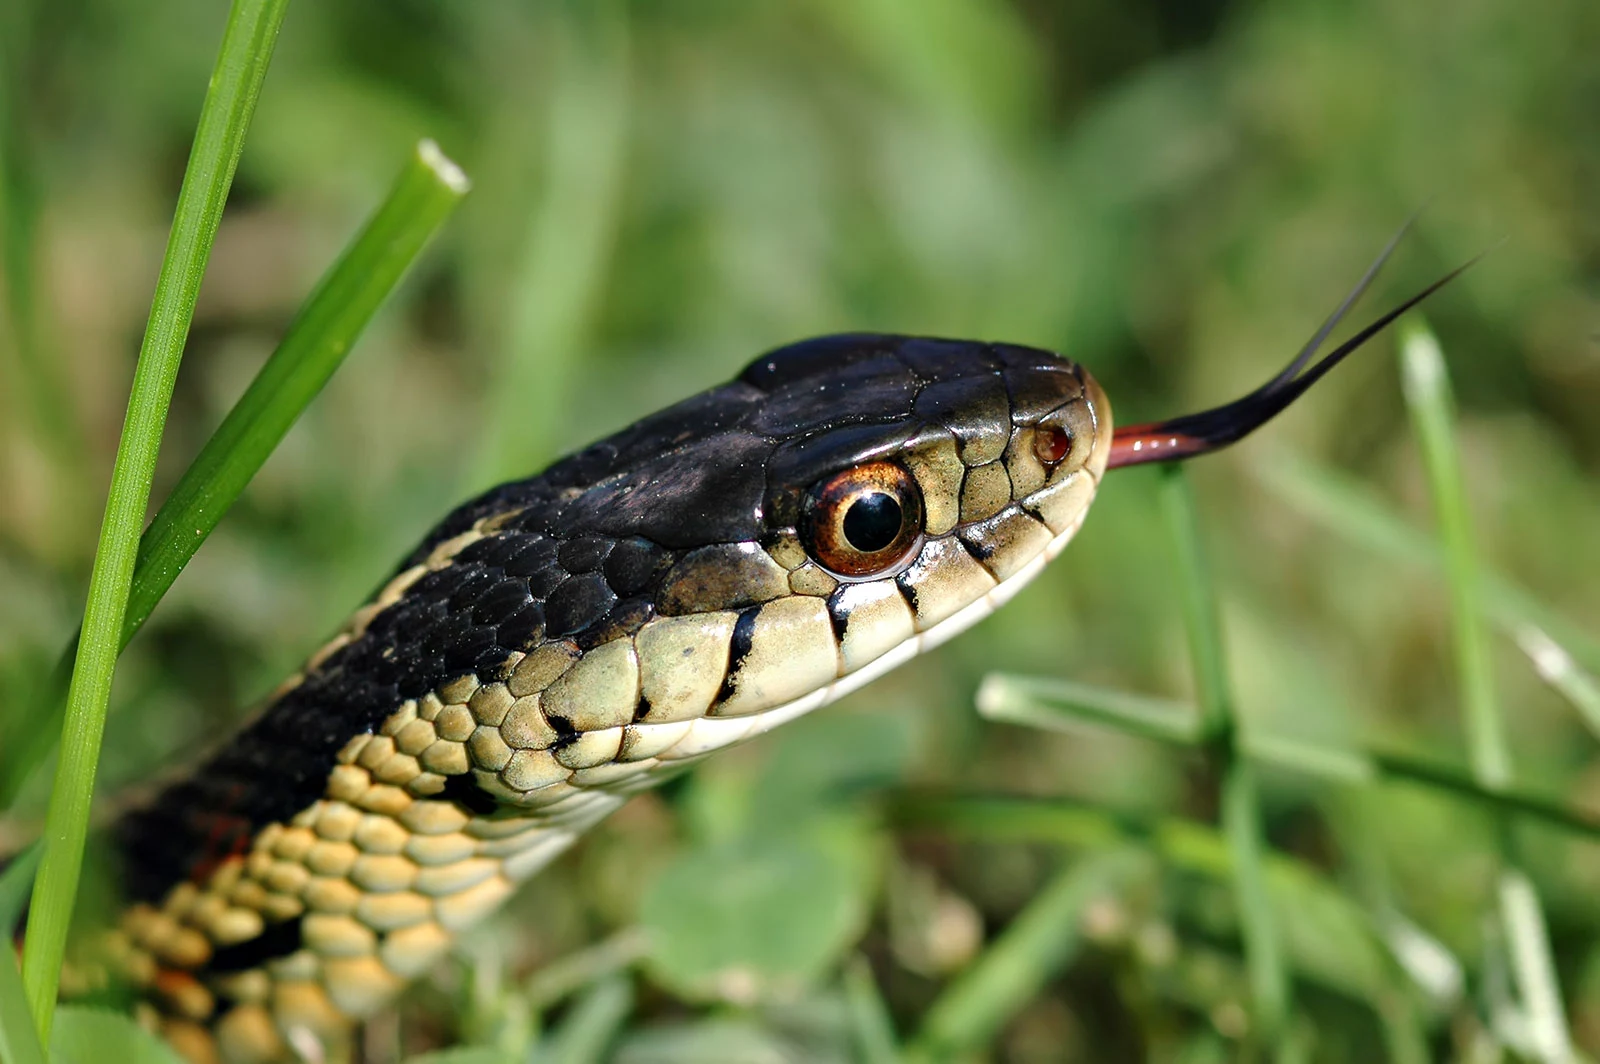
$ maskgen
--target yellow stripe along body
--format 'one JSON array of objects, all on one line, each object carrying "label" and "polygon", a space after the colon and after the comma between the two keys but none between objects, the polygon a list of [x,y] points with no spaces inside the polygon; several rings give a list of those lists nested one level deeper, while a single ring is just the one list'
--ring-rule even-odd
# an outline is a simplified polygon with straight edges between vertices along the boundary
[{"label": "yellow stripe along body", "polygon": [[[242,1064],[286,1059],[307,1037],[334,1044],[448,951],[454,935],[478,921],[603,816],[679,767],[827,703],[979,620],[1012,595],[1067,543],[1090,505],[1109,451],[1112,419],[1104,396],[1086,372],[1045,353],[1007,348],[1039,363],[1039,383],[1002,358],[1011,407],[945,414],[952,431],[924,432],[894,447],[869,444],[864,457],[897,461],[914,476],[925,510],[921,539],[909,560],[876,577],[845,581],[818,563],[792,525],[770,525],[783,506],[768,489],[762,537],[676,552],[672,569],[653,585],[653,609],[614,624],[608,638],[541,636],[489,668],[462,672],[396,704],[375,726],[344,737],[318,798],[280,819],[253,826],[228,850],[191,862],[186,879],[131,905],[100,948],[120,977],[141,986],[165,1034],[191,1059]],[[273,701],[279,700],[363,637],[369,625],[428,576],[449,570],[472,546],[515,526],[519,509],[495,507],[434,545],[390,581]],[[1042,462],[1033,443],[1044,425],[1065,426],[1072,449],[1057,465]],[[944,379],[897,348],[890,355],[920,370],[916,397]],[[858,426],[826,422],[835,436]],[[1034,409],[1015,397],[1026,386]]]}]

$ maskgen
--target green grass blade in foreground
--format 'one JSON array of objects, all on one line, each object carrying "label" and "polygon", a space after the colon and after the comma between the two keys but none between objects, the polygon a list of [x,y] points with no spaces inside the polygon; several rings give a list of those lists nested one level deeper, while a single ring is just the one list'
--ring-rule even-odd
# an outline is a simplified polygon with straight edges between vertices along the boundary
[{"label": "green grass blade in foreground", "polygon": [[984,676],[975,699],[979,713],[988,719],[1052,730],[1068,730],[1088,724],[1171,743],[1196,746],[1202,739],[1199,715],[1192,706],[1178,701],[1137,694],[1069,680],[995,673]]},{"label": "green grass blade in foreground", "polygon": [[[1600,838],[1600,818],[1557,801],[1511,787],[1490,789],[1456,766],[1393,752],[1318,745],[1288,737],[1253,733],[1237,737],[1238,750],[1253,761],[1343,784],[1406,783],[1473,802],[1487,809],[1536,820],[1564,831]],[[990,719],[1069,734],[1090,724],[1183,747],[1199,747],[1205,742],[1196,725],[1199,714],[1180,702],[1052,678],[990,673],[979,688],[978,710]]]},{"label": "green grass blade in foreground", "polygon": [[[1451,595],[1453,636],[1460,697],[1474,776],[1487,787],[1500,788],[1510,781],[1512,770],[1506,727],[1495,694],[1487,640],[1481,617],[1480,591],[1455,430],[1455,412],[1447,373],[1437,340],[1418,319],[1408,319],[1402,330],[1401,359],[1403,390],[1415,431],[1437,517]],[[1532,1041],[1542,1059],[1553,1063],[1571,1060],[1571,1046],[1541,906],[1526,876],[1514,865],[1514,840],[1510,822],[1502,822],[1503,866],[1499,873],[1500,910]]]},{"label": "green grass blade in foreground", "polygon": [[1580,667],[1566,650],[1535,626],[1527,625],[1516,631],[1516,642],[1529,658],[1540,678],[1568,700],[1577,711],[1591,733],[1600,739],[1600,682]]},{"label": "green grass blade in foreground", "polygon": [[1199,526],[1192,490],[1183,466],[1174,464],[1162,468],[1162,498],[1178,554],[1180,592],[1190,643],[1204,734],[1214,743],[1222,772],[1220,817],[1234,860],[1233,880],[1257,1022],[1266,1039],[1277,1046],[1281,1056],[1291,1052],[1288,1023],[1291,992],[1273,911],[1268,903],[1262,865],[1266,847],[1262,836],[1254,768],[1237,748],[1239,737],[1223,656],[1218,605],[1201,544]]},{"label": "green grass blade in foreground", "polygon": [[[1333,469],[1301,459],[1284,457],[1255,463],[1251,468],[1271,492],[1309,519],[1346,540],[1388,558],[1443,573],[1445,568],[1441,547],[1362,484]],[[1480,566],[1481,607],[1500,630],[1515,635],[1528,625],[1535,626],[1592,671],[1600,671],[1600,641],[1580,626],[1538,602],[1533,595],[1504,577]]]},{"label": "green grass blade in foreground", "polygon": [[382,204],[312,293],[282,341],[184,474],[150,525],[142,541],[122,636],[125,646],[190,559],[309,404],[336,371],[371,318],[469,188],[467,176],[430,141],[422,141],[403,168]]},{"label": "green grass blade in foreground", "polygon": [[89,583],[83,626],[70,683],[58,767],[46,816],[44,853],[29,912],[23,968],[28,998],[42,1041],[47,1043],[70,916],[76,896],[105,716],[140,536],[167,411],[205,267],[288,0],[234,0],[199,119],[136,368]]},{"label": "green grass blade in foreground", "polygon": [[[126,646],[200,546],[313,399],[341,365],[370,319],[468,189],[466,176],[429,141],[423,141],[404,166],[382,204],[320,282],[278,346],[177,483],[141,539],[119,645]],[[70,645],[44,700],[0,752],[0,806],[7,804],[52,742],[73,649]]]},{"label": "green grass blade in foreground", "polygon": [[998,1031],[1057,973],[1071,961],[1081,944],[1083,916],[1090,904],[1119,890],[1150,869],[1147,856],[1138,849],[1123,847],[1086,856],[1069,864],[1038,894],[976,960],[957,976],[930,1006],[905,1057],[915,1061],[956,1059],[990,1044]]}]

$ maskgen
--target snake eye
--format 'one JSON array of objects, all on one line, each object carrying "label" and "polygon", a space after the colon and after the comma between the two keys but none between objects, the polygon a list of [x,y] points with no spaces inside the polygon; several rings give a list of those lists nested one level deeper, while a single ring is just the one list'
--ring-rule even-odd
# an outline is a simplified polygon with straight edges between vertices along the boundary
[{"label": "snake eye", "polygon": [[1071,433],[1062,426],[1041,424],[1035,429],[1034,440],[1034,451],[1037,458],[1047,467],[1052,467],[1064,459],[1070,451],[1073,442]]},{"label": "snake eye", "polygon": [[819,483],[811,491],[802,520],[802,535],[809,552],[823,568],[848,579],[875,576],[906,560],[919,543],[923,527],[923,503],[915,478],[901,466],[888,462],[872,462],[843,471]]}]

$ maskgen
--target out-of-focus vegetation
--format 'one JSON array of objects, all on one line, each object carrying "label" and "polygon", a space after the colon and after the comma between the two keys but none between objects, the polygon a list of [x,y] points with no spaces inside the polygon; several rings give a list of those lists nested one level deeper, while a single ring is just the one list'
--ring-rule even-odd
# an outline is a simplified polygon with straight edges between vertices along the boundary
[{"label": "out-of-focus vegetation", "polygon": [[[342,0],[291,6],[211,263],[163,446],[159,501],[271,350],[303,297],[420,136],[435,136],[476,182],[451,227],[195,560],[122,660],[101,780],[112,795],[196,755],[315,646],[438,515],[464,496],[729,375],[763,347],[834,329],[880,329],[1008,339],[1060,349],[1092,367],[1127,422],[1209,405],[1255,386],[1303,341],[1403,217],[1429,204],[1372,307],[1499,241],[1488,258],[1427,306],[1457,391],[1465,487],[1493,630],[1488,654],[1518,790],[1600,815],[1597,739],[1578,712],[1600,625],[1600,326],[1595,283],[1600,254],[1600,9],[1584,0],[1323,4],[877,0],[430,4]],[[1264,762],[1257,781],[1267,845],[1263,887],[1293,989],[1287,1032],[1262,1041],[1212,762],[1129,735],[1083,728],[1059,735],[981,720],[972,710],[980,678],[994,669],[1194,700],[1179,581],[1156,475],[1112,476],[1077,542],[1028,592],[973,632],[851,698],[633,803],[525,892],[365,1039],[373,1061],[457,1041],[520,1048],[554,1022],[547,1059],[643,1061],[889,1060],[893,1043],[999,1061],[1491,1059],[1494,1045],[1547,1058],[1510,927],[1493,810],[1416,784],[1340,782]],[[26,712],[77,620],[134,355],[224,11],[200,1],[11,0],[0,7],[0,500],[0,673],[8,714]],[[1446,580],[1427,560],[1434,512],[1386,340],[1249,443],[1191,471],[1245,741],[1383,751],[1471,775]],[[1515,854],[1543,908],[1562,1010],[1582,1052],[1600,1053],[1600,848],[1581,832],[1521,823]],[[14,820],[21,835],[44,790],[36,782]],[[1571,672],[1529,621],[1578,658]]]}]

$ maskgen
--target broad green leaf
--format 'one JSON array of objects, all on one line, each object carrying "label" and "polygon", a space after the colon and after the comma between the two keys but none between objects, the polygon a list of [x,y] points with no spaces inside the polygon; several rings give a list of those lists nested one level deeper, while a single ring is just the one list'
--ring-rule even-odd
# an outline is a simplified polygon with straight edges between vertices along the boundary
[{"label": "broad green leaf", "polygon": [[746,1003],[790,995],[822,976],[852,942],[866,915],[859,877],[850,862],[831,848],[803,837],[757,840],[684,854],[663,873],[643,900],[641,921],[649,940],[649,969],[659,982],[685,997]]}]

